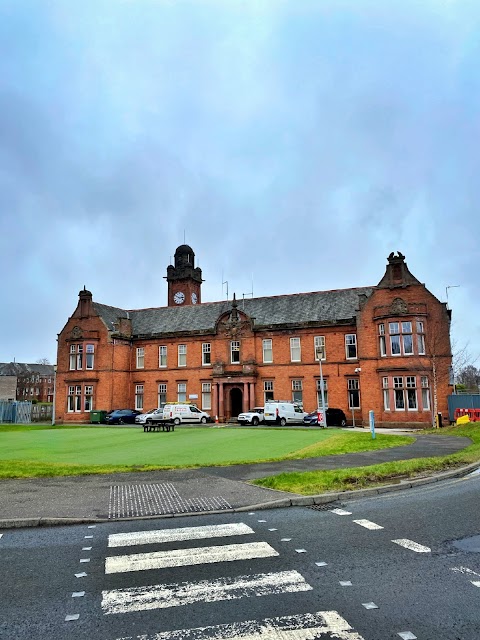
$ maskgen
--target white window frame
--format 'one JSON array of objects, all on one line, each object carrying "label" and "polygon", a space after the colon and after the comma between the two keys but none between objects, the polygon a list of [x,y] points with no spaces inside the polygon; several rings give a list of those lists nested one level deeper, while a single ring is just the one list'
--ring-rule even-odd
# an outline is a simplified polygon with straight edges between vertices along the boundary
[{"label": "white window frame", "polygon": [[240,364],[240,341],[230,341],[230,354],[231,358],[230,360],[231,364]]},{"label": "white window frame", "polygon": [[135,409],[138,410],[143,410],[144,398],[144,385],[142,384],[136,384],[135,389]]},{"label": "white window frame", "polygon": [[[321,383],[321,379],[316,379],[317,404],[317,408],[322,407],[322,402]],[[325,378],[323,378],[323,391],[325,407],[328,408],[328,380]]]},{"label": "white window frame", "polygon": [[144,367],[145,350],[144,347],[140,347],[136,348],[136,368],[139,369],[143,369]]},{"label": "white window frame", "polygon": [[290,362],[301,362],[301,341],[300,337],[290,337]]},{"label": "white window frame", "polygon": [[385,411],[389,411],[391,410],[390,399],[389,378],[387,377],[383,377],[382,381],[383,395],[384,405],[384,409]]},{"label": "white window frame", "polygon": [[94,361],[95,345],[90,343],[89,343],[87,344],[86,345],[85,366],[86,371],[87,370],[93,370],[94,368]]},{"label": "white window frame", "polygon": [[271,401],[269,400],[274,400],[274,381],[272,380],[264,380],[263,385],[264,398],[264,402]]},{"label": "white window frame", "polygon": [[[349,409],[353,409],[355,410],[361,408],[360,391],[359,380],[355,378],[351,379],[348,379],[347,383],[348,397],[348,403]],[[358,399],[358,406],[353,403],[356,396]]]},{"label": "white window frame", "polygon": [[202,410],[211,410],[212,406],[211,399],[212,394],[211,393],[211,383],[209,382],[205,382],[207,383],[202,383]]},{"label": "white window frame", "polygon": [[[406,376],[406,406],[408,411],[418,411],[418,402],[417,391],[416,376]],[[410,406],[412,398],[414,401],[414,406]]]},{"label": "white window frame", "polygon": [[160,345],[159,348],[159,368],[166,368],[167,366],[168,349],[167,345]]},{"label": "white window frame", "polygon": [[422,406],[424,411],[430,411],[431,409],[430,394],[429,381],[427,376],[421,376],[421,384],[422,402]]},{"label": "white window frame", "polygon": [[202,343],[202,366],[211,366],[211,343]]},{"label": "white window frame", "polygon": [[187,402],[187,383],[178,383],[177,386],[177,401],[180,402]]},{"label": "white window frame", "polygon": [[273,363],[273,343],[272,339],[263,339],[262,341],[262,345],[263,363]]},{"label": "white window frame", "polygon": [[321,352],[321,360],[324,361],[326,360],[325,336],[315,336],[314,339],[314,350],[315,360],[318,361],[320,360],[319,355]]},{"label": "white window frame", "polygon": [[167,402],[167,384],[165,383],[159,383],[158,385],[157,402],[157,407],[161,407],[162,404],[166,404]]},{"label": "white window frame", "polygon": [[80,413],[82,410],[82,389],[81,385],[75,385],[75,413]]},{"label": "white window frame", "polygon": [[[357,334],[345,334],[345,351],[347,360],[354,360],[358,359],[357,344]],[[351,350],[354,351],[355,355],[349,355]],[[353,407],[356,408],[358,407]]]},{"label": "white window frame", "polygon": [[186,367],[187,365],[187,345],[185,344],[179,344],[177,349],[178,353],[178,366],[181,367]]},{"label": "white window frame", "polygon": [[387,353],[386,352],[386,346],[385,327],[384,323],[380,323],[378,326],[380,353],[381,357],[386,357]]},{"label": "white window frame", "polygon": [[417,341],[417,347],[418,355],[425,355],[426,351],[425,350],[425,331],[424,322],[418,320],[416,321]]},{"label": "white window frame", "polygon": [[69,366],[69,370],[76,370],[76,349],[77,345],[76,344],[72,344],[70,345]]},{"label": "white window frame", "polygon": [[93,410],[93,386],[91,385],[85,385],[84,388],[84,408],[85,412],[88,412]]}]

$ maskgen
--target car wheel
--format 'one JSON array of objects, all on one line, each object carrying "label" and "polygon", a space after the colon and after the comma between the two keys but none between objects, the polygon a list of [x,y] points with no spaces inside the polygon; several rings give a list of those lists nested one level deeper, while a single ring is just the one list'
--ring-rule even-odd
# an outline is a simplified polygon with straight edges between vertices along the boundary
[{"label": "car wheel", "polygon": [[200,421],[202,424],[206,424],[207,420],[208,419],[204,416],[203,416]]},{"label": "car wheel", "polygon": [[177,426],[179,425],[181,421],[180,422],[180,418],[176,417],[173,422],[175,426],[176,424]]},{"label": "car wheel", "polygon": [[257,417],[253,417],[252,420],[252,424],[253,426],[257,426],[259,423],[259,419]]},{"label": "car wheel", "polygon": [[346,427],[347,425],[347,423],[345,419],[342,419],[340,425],[342,427]]},{"label": "car wheel", "polygon": [[283,416],[280,420],[280,426],[285,426],[286,424],[286,420]]},{"label": "car wheel", "polygon": [[123,419],[121,418],[119,418],[118,423],[119,424],[121,425],[125,424]]}]

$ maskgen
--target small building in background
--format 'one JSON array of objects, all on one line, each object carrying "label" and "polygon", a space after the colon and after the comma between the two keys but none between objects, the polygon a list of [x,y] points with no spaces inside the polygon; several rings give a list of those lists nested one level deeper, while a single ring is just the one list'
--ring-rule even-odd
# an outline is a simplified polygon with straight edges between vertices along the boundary
[{"label": "small building in background", "polygon": [[[10,363],[0,363],[0,400],[35,401],[42,403],[49,403],[53,402],[54,387],[54,366],[49,364],[33,364],[12,362]],[[11,385],[8,398],[2,391],[2,388],[7,390],[7,385]]]}]

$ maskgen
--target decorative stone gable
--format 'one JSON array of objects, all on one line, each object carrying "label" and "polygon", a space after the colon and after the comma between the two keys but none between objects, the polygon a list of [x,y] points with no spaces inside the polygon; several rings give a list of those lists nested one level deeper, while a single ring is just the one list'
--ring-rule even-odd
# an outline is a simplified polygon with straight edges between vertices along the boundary
[{"label": "decorative stone gable", "polygon": [[388,257],[388,263],[385,274],[377,286],[379,288],[387,288],[406,287],[410,285],[422,285],[410,272],[405,261],[405,257],[402,253],[398,251],[396,256],[393,251]]},{"label": "decorative stone gable", "polygon": [[238,339],[247,335],[251,335],[252,331],[252,320],[243,312],[238,310],[238,304],[234,293],[231,310],[221,315],[216,325],[217,334],[233,339]]}]

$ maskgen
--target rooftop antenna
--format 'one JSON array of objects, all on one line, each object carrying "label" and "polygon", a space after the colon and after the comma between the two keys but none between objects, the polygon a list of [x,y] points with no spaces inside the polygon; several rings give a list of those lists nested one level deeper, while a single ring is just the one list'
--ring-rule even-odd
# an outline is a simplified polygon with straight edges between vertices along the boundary
[{"label": "rooftop antenna", "polygon": [[222,272],[222,297],[223,295],[223,285],[226,285],[226,291],[227,301],[228,299],[228,282],[226,279],[224,282],[223,277],[223,269]]},{"label": "rooftop antenna", "polygon": [[185,245],[185,239],[186,241],[185,234],[185,228],[184,231],[184,235],[183,233],[184,237],[184,242],[183,242]]},{"label": "rooftop antenna", "polygon": [[245,310],[245,306],[244,304],[245,300],[245,296],[252,296],[253,299],[253,274],[252,276],[252,288],[251,292],[244,293],[242,294],[243,298],[243,310]]}]

